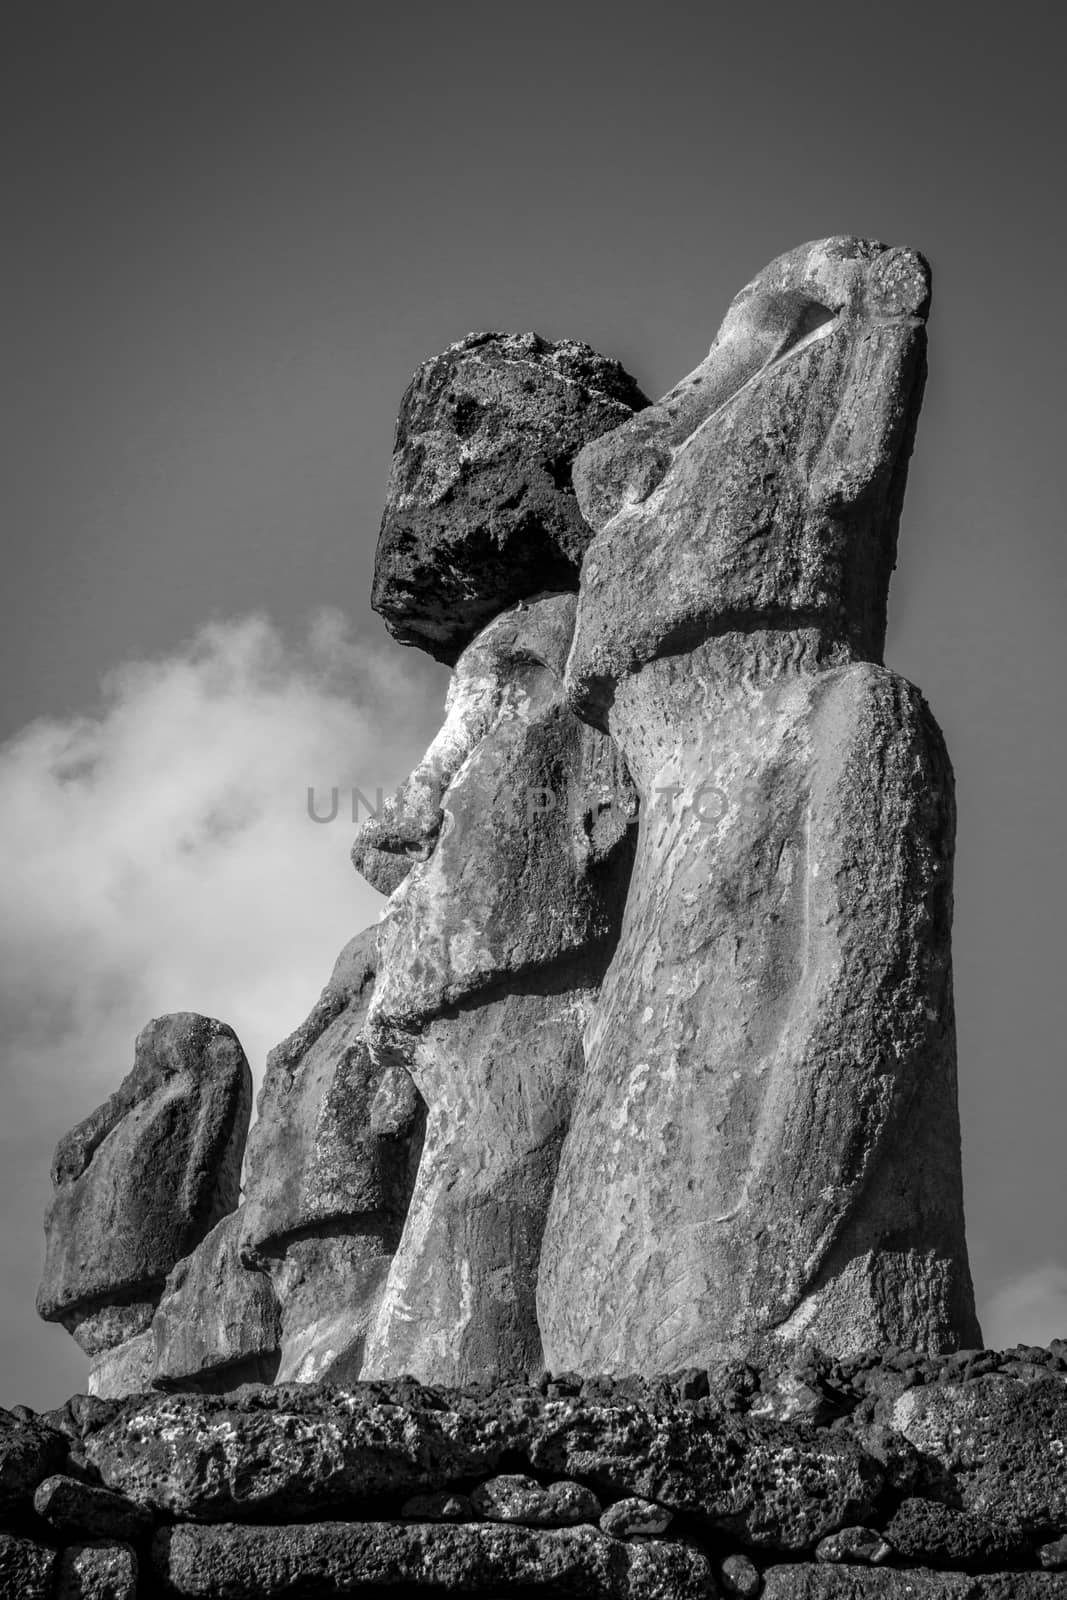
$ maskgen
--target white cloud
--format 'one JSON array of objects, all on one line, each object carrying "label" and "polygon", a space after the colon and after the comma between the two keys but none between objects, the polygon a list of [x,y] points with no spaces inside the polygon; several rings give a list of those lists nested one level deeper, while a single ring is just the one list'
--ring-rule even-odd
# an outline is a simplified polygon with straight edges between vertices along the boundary
[{"label": "white cloud", "polygon": [[[267,618],[253,617],[207,626],[179,654],[120,666],[104,680],[99,713],[67,721],[36,721],[0,749],[0,1008],[3,1042],[0,1195],[2,1215],[4,1403],[31,1399],[46,1334],[33,1314],[48,1166],[56,1139],[111,1092],[132,1064],[134,1035],[149,1017],[186,1008],[216,1016],[236,1027],[258,1082],[267,1050],[301,1021],[316,997],[343,942],[378,916],[381,901],[348,863],[351,788],[391,790],[404,777],[438,722],[441,696],[427,692],[427,665],[394,648],[371,649],[353,640],[342,616],[323,612],[298,646],[287,645]],[[340,816],[329,827],[309,820],[308,786],[327,808],[332,786],[341,790]]]},{"label": "white cloud", "polygon": [[989,1297],[981,1318],[983,1333],[987,1345],[993,1349],[1009,1348],[1019,1343],[1046,1346],[1054,1338],[1067,1338],[1067,1268],[1055,1262],[1048,1262],[1024,1272],[1004,1284]]}]

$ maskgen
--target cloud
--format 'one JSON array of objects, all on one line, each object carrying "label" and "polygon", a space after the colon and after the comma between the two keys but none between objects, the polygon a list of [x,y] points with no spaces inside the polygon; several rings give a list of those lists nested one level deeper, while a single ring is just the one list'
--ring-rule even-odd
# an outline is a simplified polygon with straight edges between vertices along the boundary
[{"label": "cloud", "polygon": [[[149,1016],[189,1008],[233,1024],[259,1080],[267,1050],[305,1017],[345,940],[377,917],[382,902],[348,863],[351,789],[391,791],[406,774],[437,724],[442,694],[428,693],[430,666],[397,651],[371,649],[354,640],[342,616],[324,611],[293,645],[264,616],[212,623],[172,657],[124,664],[105,677],[96,714],[33,723],[0,748],[0,1065],[4,1299],[0,1343],[8,1389],[0,1404],[26,1400],[78,1354],[67,1334],[41,1329],[33,1314],[48,1166],[55,1140],[112,1090],[132,1064],[133,1038]],[[308,817],[308,787],[325,816],[334,786],[340,791],[339,817],[327,827]]]},{"label": "cloud", "polygon": [[1048,1262],[1023,1272],[1000,1287],[988,1300],[981,1319],[984,1337],[988,1346],[995,1349],[1009,1348],[1019,1343],[1046,1346],[1054,1338],[1067,1339],[1067,1268],[1055,1262]]}]

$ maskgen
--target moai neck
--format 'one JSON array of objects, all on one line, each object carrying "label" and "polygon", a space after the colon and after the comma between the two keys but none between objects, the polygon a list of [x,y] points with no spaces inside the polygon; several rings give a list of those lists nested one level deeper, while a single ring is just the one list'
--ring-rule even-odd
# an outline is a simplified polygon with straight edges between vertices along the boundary
[{"label": "moai neck", "polygon": [[815,622],[792,625],[761,625],[754,620],[754,625],[733,626],[708,638],[692,649],[655,659],[618,683],[608,718],[610,732],[621,748],[640,791],[661,780],[667,767],[691,779],[694,765],[704,765],[713,750],[730,748],[739,721],[770,714],[770,703],[796,702],[798,690],[807,693],[815,676],[848,665],[860,658],[853,644],[831,627]]}]

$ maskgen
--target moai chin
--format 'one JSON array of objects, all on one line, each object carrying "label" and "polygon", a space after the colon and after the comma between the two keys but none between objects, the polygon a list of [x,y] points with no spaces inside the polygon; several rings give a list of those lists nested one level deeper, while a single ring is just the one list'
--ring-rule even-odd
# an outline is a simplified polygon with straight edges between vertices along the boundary
[{"label": "moai chin", "polygon": [[780,257],[735,298],[707,359],[661,401],[583,450],[573,473],[580,503],[597,534],[586,553],[567,685],[574,708],[617,740],[641,796],[637,853],[620,939],[586,1035],[586,1069],[563,1151],[541,1256],[538,1309],[548,1366],[581,1371],[667,1371],[750,1353],[772,1357],[809,1343],[842,1355],[889,1341],[932,1351],[980,1343],[964,1239],[950,955],[954,811],[951,769],[940,734],[918,690],[880,665],[896,531],[924,371],[928,268],[913,251],[832,238]]}]

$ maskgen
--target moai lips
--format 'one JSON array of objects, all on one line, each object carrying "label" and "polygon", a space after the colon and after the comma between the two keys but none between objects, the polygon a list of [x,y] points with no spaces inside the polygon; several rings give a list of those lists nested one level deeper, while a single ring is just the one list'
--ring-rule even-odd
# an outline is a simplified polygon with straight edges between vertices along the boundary
[{"label": "moai lips", "polygon": [[97,1357],[146,1333],[167,1274],[237,1204],[242,1156],[251,1107],[251,1074],[233,1030],[214,1020],[182,1012],[151,1021],[137,1038],[134,1068],[107,1102],[60,1141],[53,1164],[54,1194],[45,1219],[46,1258],[37,1311],[46,1320],[63,1322],[88,1354]]},{"label": "moai lips", "polygon": [[364,1377],[411,1373],[427,1380],[459,1383],[519,1376],[540,1367],[541,1351],[534,1304],[537,1256],[559,1148],[582,1069],[581,1033],[617,928],[628,869],[632,791],[610,740],[579,723],[566,706],[562,677],[574,617],[574,596],[555,594],[512,608],[485,628],[459,659],[450,691],[445,724],[384,822],[367,825],[353,853],[378,883],[404,871],[381,922],[378,981],[368,1015],[368,1039],[375,1057],[407,1066],[427,1106],[426,1138],[408,1217],[367,1352]]},{"label": "moai lips", "polygon": [[781,257],[737,297],[707,360],[657,405],[582,452],[573,473],[581,506],[598,531],[587,552],[567,681],[573,706],[616,738],[642,797],[637,856],[620,940],[586,1037],[587,1066],[564,1148],[541,1256],[538,1308],[549,1366],[584,1371],[666,1371],[763,1350],[777,1355],[807,1341],[841,1354],[891,1341],[933,1351],[979,1341],[963,1232],[950,958],[953,799],[951,770],[939,732],[917,690],[879,665],[901,497],[923,377],[928,271],[915,253],[836,238]]}]

